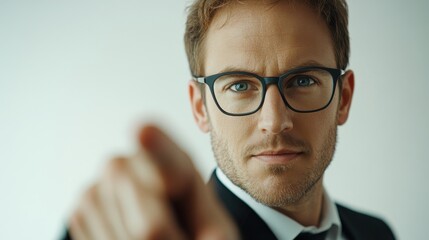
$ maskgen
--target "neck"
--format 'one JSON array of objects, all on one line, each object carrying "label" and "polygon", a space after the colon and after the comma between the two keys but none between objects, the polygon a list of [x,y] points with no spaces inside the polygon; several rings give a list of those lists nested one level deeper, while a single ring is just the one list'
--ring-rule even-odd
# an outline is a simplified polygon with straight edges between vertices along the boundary
[{"label": "neck", "polygon": [[322,217],[323,195],[323,182],[322,177],[312,188],[309,192],[307,192],[296,204],[275,208],[275,209],[280,212],[304,226],[314,226],[319,227]]}]

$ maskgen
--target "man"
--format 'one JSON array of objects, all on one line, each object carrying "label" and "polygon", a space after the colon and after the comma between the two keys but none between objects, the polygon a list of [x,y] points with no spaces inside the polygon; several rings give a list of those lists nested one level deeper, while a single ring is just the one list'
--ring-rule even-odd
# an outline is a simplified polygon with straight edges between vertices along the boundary
[{"label": "man", "polygon": [[271,1],[198,0],[190,7],[185,37],[185,43],[193,79],[189,84],[189,95],[195,121],[202,131],[210,134],[218,166],[210,181],[223,207],[218,202],[211,191],[205,187],[188,157],[164,134],[154,126],[145,126],[139,134],[141,148],[135,156],[118,158],[111,161],[98,182],[88,190],[70,220],[70,232],[74,239],[236,239],[304,239],[394,239],[393,233],[383,221],[351,210],[332,202],[323,186],[323,174],[331,161],[335,150],[337,126],[345,123],[349,114],[354,88],[354,76],[352,70],[344,71],[348,65],[349,49],[346,3],[341,0]]}]

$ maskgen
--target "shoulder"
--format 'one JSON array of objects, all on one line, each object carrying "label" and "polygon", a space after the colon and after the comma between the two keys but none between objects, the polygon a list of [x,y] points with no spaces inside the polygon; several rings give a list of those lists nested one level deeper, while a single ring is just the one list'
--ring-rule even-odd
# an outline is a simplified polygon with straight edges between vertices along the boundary
[{"label": "shoulder", "polygon": [[355,237],[355,239],[395,239],[393,232],[386,222],[380,218],[364,213],[353,210],[340,204],[336,204],[344,230],[347,233]]}]

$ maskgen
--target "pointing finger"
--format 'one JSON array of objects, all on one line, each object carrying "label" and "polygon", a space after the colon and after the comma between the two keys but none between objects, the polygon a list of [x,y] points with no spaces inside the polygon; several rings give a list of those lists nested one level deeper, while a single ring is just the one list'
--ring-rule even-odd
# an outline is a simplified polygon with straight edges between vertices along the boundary
[{"label": "pointing finger", "polygon": [[195,239],[203,239],[207,238],[222,239],[238,239],[238,235],[235,226],[219,203],[210,189],[208,189],[194,167],[188,155],[183,152],[171,139],[156,127],[150,126],[142,129],[140,136],[140,143],[160,169],[160,175],[163,177],[165,189],[171,200],[175,205],[180,223],[185,227],[190,235]]}]

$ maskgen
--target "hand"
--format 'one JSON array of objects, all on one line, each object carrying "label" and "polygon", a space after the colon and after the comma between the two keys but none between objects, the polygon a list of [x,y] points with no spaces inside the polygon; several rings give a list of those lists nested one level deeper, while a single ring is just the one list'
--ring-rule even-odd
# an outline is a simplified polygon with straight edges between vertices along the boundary
[{"label": "hand", "polygon": [[93,239],[166,239],[238,239],[237,231],[233,223],[210,190],[203,182],[188,156],[175,145],[168,137],[155,127],[147,126],[142,129],[139,136],[141,149],[135,156],[126,158],[122,157],[111,160],[107,165],[99,181],[85,192],[77,208],[70,218],[70,231],[73,238],[78,240]]}]

